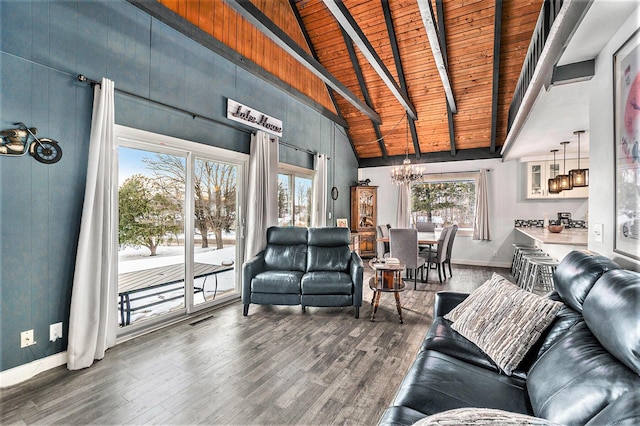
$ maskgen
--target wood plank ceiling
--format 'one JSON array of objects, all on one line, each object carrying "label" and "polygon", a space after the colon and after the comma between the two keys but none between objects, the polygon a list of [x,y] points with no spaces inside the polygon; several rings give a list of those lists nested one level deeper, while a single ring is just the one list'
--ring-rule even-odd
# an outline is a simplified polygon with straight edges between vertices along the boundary
[{"label": "wood plank ceiling", "polygon": [[[342,117],[348,125],[346,131],[362,167],[399,164],[407,151],[414,162],[451,161],[460,159],[497,157],[507,133],[508,110],[543,0],[252,0],[252,4],[305,52],[314,56],[324,69],[361,101],[365,103],[380,116],[380,124],[368,116],[352,102],[337,93],[237,12],[247,0],[157,0],[163,5],[201,29],[327,110]],[[407,117],[405,108],[340,25],[328,7],[335,3],[344,10],[372,48],[415,110],[417,121]],[[455,102],[454,114],[448,106],[444,87],[431,51],[418,2],[431,9],[435,20]]]}]

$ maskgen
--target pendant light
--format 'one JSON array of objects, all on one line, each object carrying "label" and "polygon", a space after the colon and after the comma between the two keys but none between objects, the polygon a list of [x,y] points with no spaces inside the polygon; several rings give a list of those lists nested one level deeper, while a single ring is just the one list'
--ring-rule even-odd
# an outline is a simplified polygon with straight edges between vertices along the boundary
[{"label": "pendant light", "polygon": [[[551,194],[557,194],[561,192],[561,191],[558,180],[557,181],[556,176],[552,177],[554,178],[549,178],[548,181],[548,192]],[[556,152],[558,152],[558,149],[551,150],[552,154],[553,152],[553,164],[554,176],[555,174],[555,168],[556,160],[555,162],[556,157],[555,156]]]},{"label": "pendant light", "polygon": [[566,169],[566,145],[570,143],[569,141],[565,141],[560,143],[564,148],[564,159],[563,172],[564,174],[556,176],[561,191],[562,190],[570,190],[573,188],[571,184],[571,180],[569,175]]},{"label": "pendant light", "polygon": [[409,137],[409,126],[407,122],[406,135],[406,139],[405,158],[402,164],[392,168],[391,173],[391,181],[397,185],[408,185],[413,182],[421,180],[423,176],[422,169],[420,166],[415,167],[412,165],[408,155]]},{"label": "pendant light", "polygon": [[571,181],[573,187],[587,187],[589,184],[589,169],[580,169],[580,135],[586,132],[583,130],[573,131],[574,134],[578,136],[578,168],[569,171],[569,174]]}]

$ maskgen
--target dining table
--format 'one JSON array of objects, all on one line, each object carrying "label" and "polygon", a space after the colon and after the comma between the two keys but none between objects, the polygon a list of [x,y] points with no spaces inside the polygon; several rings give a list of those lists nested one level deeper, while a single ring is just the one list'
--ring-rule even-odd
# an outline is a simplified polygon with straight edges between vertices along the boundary
[{"label": "dining table", "polygon": [[[441,231],[437,231],[433,232],[418,232],[418,246],[431,246],[438,243],[438,238]],[[385,237],[378,237],[375,241],[380,242],[389,243],[389,237],[387,236]]]}]

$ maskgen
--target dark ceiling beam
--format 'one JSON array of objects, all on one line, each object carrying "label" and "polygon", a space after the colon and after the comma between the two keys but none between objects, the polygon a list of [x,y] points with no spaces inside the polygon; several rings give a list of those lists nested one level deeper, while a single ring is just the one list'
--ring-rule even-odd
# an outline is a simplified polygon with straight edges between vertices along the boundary
[{"label": "dark ceiling beam", "polygon": [[[500,154],[496,152],[492,153],[486,148],[476,148],[472,149],[461,149],[457,151],[457,156],[452,158],[449,151],[422,153],[421,160],[416,164],[421,164],[443,162],[461,161],[502,158]],[[373,158],[368,158],[360,159],[359,163],[359,167],[373,167],[388,166],[392,164],[399,164],[404,160],[404,156],[395,156],[389,157],[387,161],[379,157]]]},{"label": "dark ceiling beam", "polygon": [[290,37],[254,5],[248,0],[224,0],[228,5],[258,29],[266,36],[288,53],[315,75],[331,87],[355,107],[372,120],[380,124],[381,120],[377,112],[363,102],[344,85],[323,67],[320,63],[304,50]]},{"label": "dark ceiling beam", "polygon": [[558,66],[557,65],[553,67],[551,82],[551,86],[557,86],[559,85],[587,81],[593,78],[595,74],[595,59],[591,59],[585,61]]},{"label": "dark ceiling beam", "polygon": [[[446,45],[446,35],[444,21],[444,13],[442,0],[436,0],[436,6],[438,18],[438,26],[439,38],[442,48],[442,55],[445,68],[448,69],[448,59]],[[451,156],[455,157],[457,153],[456,151],[455,136],[455,129],[453,115],[454,111],[452,110],[451,105],[447,101],[447,114]],[[429,1],[429,7],[431,15],[433,16],[432,5]]]},{"label": "dark ceiling beam", "polygon": [[403,107],[409,116],[415,120],[418,119],[415,108],[404,91],[403,92],[360,28],[357,23],[341,0],[322,0],[325,5],[333,15],[340,25],[343,30],[348,34],[352,41],[357,47],[386,85]]},{"label": "dark ceiling beam", "polygon": [[[371,104],[371,99],[362,72],[352,41],[346,32],[341,26],[340,30],[347,48],[352,65],[365,101],[367,104]],[[379,146],[384,160],[388,160],[388,155],[382,134],[378,123],[372,120],[372,123]]]},{"label": "dark ceiling beam", "polygon": [[495,0],[494,31],[493,69],[492,90],[492,101],[491,108],[492,114],[491,121],[490,152],[495,152],[497,143],[497,125],[498,111],[499,89],[500,60],[501,44],[502,9],[502,0]]},{"label": "dark ceiling beam", "polygon": [[[296,4],[296,0],[289,0],[290,6],[293,12],[307,45],[311,51],[312,56],[319,62],[319,57],[318,57],[311,39],[297,7]],[[330,86],[326,85],[328,93],[336,111],[339,116],[346,122],[341,112],[338,104],[336,101],[334,93]],[[351,146],[353,152],[356,157],[358,157],[357,151],[354,143],[347,128],[345,126],[346,134],[347,138]]]},{"label": "dark ceiling beam", "polygon": [[220,41],[155,0],[126,0],[132,5],[175,30],[200,44],[211,51],[239,67],[288,94],[302,103],[317,111],[334,122],[346,128],[350,127],[346,120],[293,87],[265,70],[257,64],[224,44]]},{"label": "dark ceiling beam", "polygon": [[445,62],[439,41],[438,34],[431,4],[431,0],[417,0],[421,15],[422,21],[426,31],[431,49],[446,95],[448,103],[453,114],[457,113],[457,109]]},{"label": "dark ceiling beam", "polygon": [[[399,51],[394,27],[389,5],[387,0],[381,0],[381,3],[385,19],[387,29],[396,66],[400,87],[403,92],[404,96],[408,98],[408,90]],[[420,159],[421,153],[414,119],[407,115],[407,119],[410,130],[416,158]]]}]

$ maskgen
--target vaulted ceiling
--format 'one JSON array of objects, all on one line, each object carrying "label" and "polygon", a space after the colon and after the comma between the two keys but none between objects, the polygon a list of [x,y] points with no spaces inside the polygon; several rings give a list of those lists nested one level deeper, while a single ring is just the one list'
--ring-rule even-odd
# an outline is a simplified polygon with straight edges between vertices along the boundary
[{"label": "vaulted ceiling", "polygon": [[[240,60],[248,61],[286,85],[295,96],[308,98],[315,107],[344,126],[361,166],[388,165],[399,163],[407,151],[414,162],[497,157],[506,136],[509,106],[542,4],[541,0],[253,0],[158,0],[161,4],[240,55]],[[439,40],[432,49],[428,32],[430,19]],[[443,65],[439,68],[433,50],[442,52]]]}]

